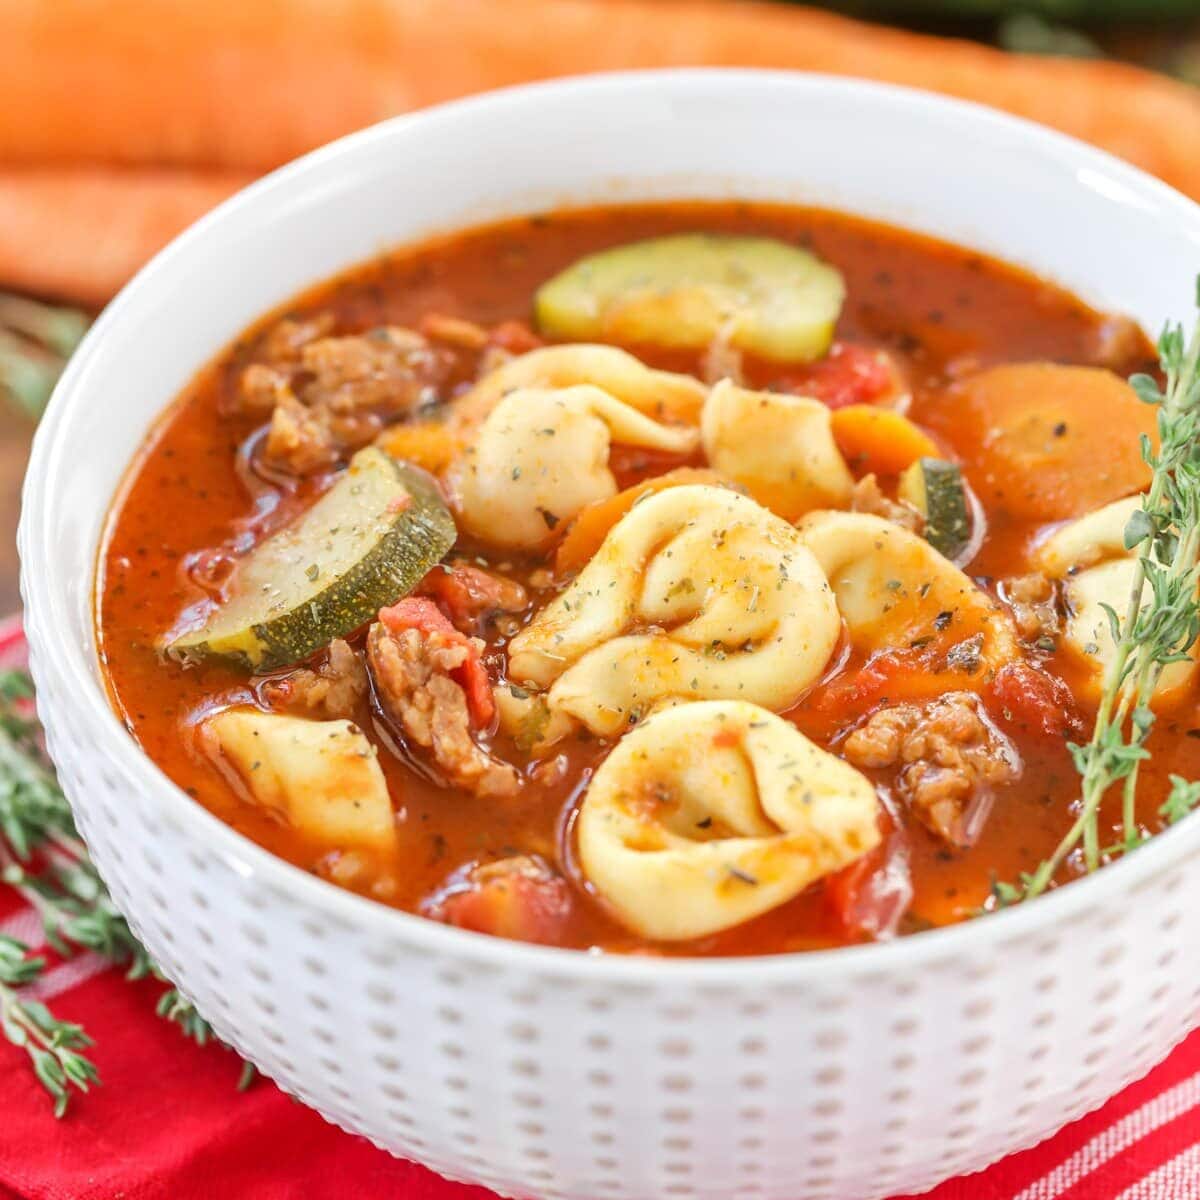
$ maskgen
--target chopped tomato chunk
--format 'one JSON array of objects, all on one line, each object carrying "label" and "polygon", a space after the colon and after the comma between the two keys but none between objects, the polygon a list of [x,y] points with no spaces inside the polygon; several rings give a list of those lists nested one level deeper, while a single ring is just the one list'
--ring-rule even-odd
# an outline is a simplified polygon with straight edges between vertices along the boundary
[{"label": "chopped tomato chunk", "polygon": [[[836,712],[850,711],[859,712],[882,698],[909,698],[911,691],[924,691],[928,680],[936,676],[934,665],[938,652],[945,648],[931,642],[926,648],[881,651],[860,668],[840,676],[821,689],[813,702],[813,707],[821,711]],[[914,687],[905,687],[910,682]]]},{"label": "chopped tomato chunk", "polygon": [[995,715],[1007,723],[1027,731],[1050,737],[1062,737],[1080,731],[1082,722],[1070,690],[1064,681],[1025,662],[1013,662],[999,670],[988,688]]},{"label": "chopped tomato chunk", "polygon": [[511,580],[465,563],[453,563],[436,565],[418,585],[418,591],[437,600],[454,625],[463,632],[474,627],[480,617],[490,613],[518,613],[526,608],[529,599],[523,586]]},{"label": "chopped tomato chunk", "polygon": [[777,389],[815,398],[833,409],[876,401],[897,387],[897,381],[893,365],[885,352],[852,343],[835,342],[825,357],[792,371],[776,380],[774,385]]},{"label": "chopped tomato chunk", "polygon": [[912,900],[913,891],[906,837],[902,829],[886,809],[881,808],[879,819],[883,839],[876,847],[844,869],[828,877],[825,882],[825,898],[841,929],[848,934],[875,938],[892,936]]},{"label": "chopped tomato chunk", "polygon": [[551,944],[561,940],[572,911],[572,897],[567,881],[537,856],[516,856],[484,865],[476,865],[461,873],[423,907],[426,915],[458,927],[522,941]]},{"label": "chopped tomato chunk", "polygon": [[466,661],[453,674],[455,681],[463,688],[474,725],[479,729],[488,726],[494,717],[495,708],[490,679],[480,656],[479,644],[456,629],[449,619],[432,600],[419,597],[409,597],[388,608],[381,609],[378,615],[380,621],[389,631],[398,633],[412,628],[426,634],[439,634],[450,642],[461,644],[467,649]]}]

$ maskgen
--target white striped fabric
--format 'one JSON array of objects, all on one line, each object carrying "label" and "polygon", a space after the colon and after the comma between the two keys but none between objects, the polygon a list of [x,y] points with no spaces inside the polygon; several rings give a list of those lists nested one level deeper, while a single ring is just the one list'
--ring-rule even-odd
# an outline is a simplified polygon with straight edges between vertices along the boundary
[{"label": "white striped fabric", "polygon": [[1197,1200],[1200,1196],[1200,1144],[1194,1144],[1187,1149],[1143,1177],[1121,1193],[1117,1200]]},{"label": "white striped fabric", "polygon": [[[1089,1141],[1053,1170],[1017,1195],[1013,1200],[1053,1200],[1085,1177],[1159,1128],[1200,1105],[1200,1074],[1196,1074],[1170,1088],[1119,1120]],[[1153,1196],[1155,1200],[1166,1200],[1168,1193],[1139,1193],[1139,1198]],[[1190,1197],[1200,1198],[1200,1178],[1194,1191],[1186,1194]]]}]

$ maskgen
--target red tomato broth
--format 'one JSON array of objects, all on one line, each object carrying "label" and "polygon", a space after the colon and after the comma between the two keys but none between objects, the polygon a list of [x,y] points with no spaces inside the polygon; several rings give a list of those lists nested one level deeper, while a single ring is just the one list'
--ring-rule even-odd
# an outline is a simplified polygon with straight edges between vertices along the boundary
[{"label": "red tomato broth", "polygon": [[[774,236],[809,246],[843,271],[848,295],[836,333],[839,341],[885,349],[898,361],[913,393],[911,417],[968,463],[977,452],[956,429],[948,387],[966,357],[979,364],[1032,360],[1093,364],[1103,353],[1105,319],[1071,296],[1018,270],[933,240],[834,213],[766,205],[689,203],[572,211],[505,222],[390,253],[296,299],[289,313],[334,312],[339,333],[390,323],[416,327],[428,312],[461,317],[486,325],[529,320],[531,295],[540,283],[580,256],[606,246],[664,233],[698,229]],[[185,572],[187,556],[228,541],[257,511],[236,465],[238,449],[255,430],[256,420],[229,414],[239,371],[279,312],[262,322],[197,377],[155,426],[116,500],[98,567],[97,636],[111,695],[131,734],[166,774],[223,821],[283,858],[314,872],[330,853],[240,797],[221,774],[194,752],[189,731],[214,704],[247,696],[246,674],[221,665],[184,666],[164,660],[157,647],[185,610],[206,594]],[[514,799],[490,800],[439,787],[402,752],[380,722],[366,732],[377,742],[400,826],[399,850],[350,887],[414,912],[465,865],[513,853],[539,854],[575,879],[575,904],[560,941],[565,945],[654,954],[731,955],[786,952],[841,944],[862,937],[841,925],[820,884],[752,922],[698,941],[669,945],[647,942],[615,922],[575,869],[570,834],[572,811],[609,744],[585,735],[568,740],[546,755],[559,761]],[[976,843],[968,850],[949,850],[915,821],[905,823],[914,897],[901,933],[963,919],[985,903],[993,878],[1014,879],[1047,855],[1071,823],[1078,781],[1063,741],[1013,734],[1026,765],[1021,779],[1000,791]],[[1183,735],[1200,722],[1193,699],[1161,721],[1143,778],[1141,818],[1152,826],[1169,771],[1194,777],[1200,764],[1200,739]],[[967,570],[985,586],[1028,569],[1028,549],[1040,528],[998,512],[988,514],[987,536]],[[822,707],[820,684],[785,716],[826,746],[887,695],[831,713]],[[622,451],[613,463],[620,488],[680,466],[704,466],[704,460]],[[320,480],[268,494],[270,529],[302,510],[322,484]],[[1110,365],[1121,374],[1145,368],[1153,352],[1143,336]],[[638,349],[652,365],[699,372],[697,356]],[[498,733],[490,743],[497,756],[527,767],[529,756]],[[772,363],[748,363],[750,380],[762,387],[786,374]],[[504,637],[495,636],[483,656],[495,675],[502,672]],[[492,555],[526,586],[534,564]],[[1045,664],[1075,686],[1077,669],[1058,653]],[[850,654],[833,677],[839,683],[867,664]],[[536,606],[553,594],[530,589]],[[1116,826],[1115,805],[1102,826]]]}]

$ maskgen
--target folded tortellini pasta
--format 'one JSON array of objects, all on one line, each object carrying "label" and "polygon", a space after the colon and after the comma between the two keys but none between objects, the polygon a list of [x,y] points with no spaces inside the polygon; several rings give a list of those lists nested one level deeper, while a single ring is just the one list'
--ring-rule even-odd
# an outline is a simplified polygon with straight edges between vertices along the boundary
[{"label": "folded tortellini pasta", "polygon": [[199,746],[241,793],[302,833],[337,848],[354,847],[385,851],[395,845],[396,825],[387,786],[375,748],[358,728],[346,720],[317,721],[244,707],[221,710],[206,719],[198,729]]},{"label": "folded tortellini pasta", "polygon": [[661,424],[591,384],[554,389],[520,388],[501,399],[480,426],[467,449],[446,477],[462,527],[490,545],[519,550],[534,550],[553,538],[555,529],[590,504],[617,494],[617,484],[607,465],[612,441],[683,455],[696,447],[699,437],[694,427]]},{"label": "folded tortellini pasta", "polygon": [[914,647],[935,640],[952,647],[948,669],[956,675],[985,678],[990,671],[1021,656],[1019,642],[1010,617],[991,597],[922,538],[882,518],[870,514],[823,511],[809,514],[796,525],[802,542],[812,551],[831,585],[852,644],[868,652]]},{"label": "folded tortellini pasta", "polygon": [[565,711],[595,733],[611,736],[625,729],[664,698],[745,699],[779,712],[790,706],[820,677],[838,640],[841,624],[834,599],[818,564],[793,527],[747,497],[722,488],[692,484],[657,492],[638,502],[610,531],[598,551],[565,591],[543,609],[510,643],[509,678],[545,690],[551,711]]},{"label": "folded tortellini pasta", "polygon": [[[1085,670],[1087,688],[1098,695],[1116,650],[1105,605],[1124,618],[1135,579],[1137,551],[1126,550],[1124,534],[1131,515],[1141,507],[1142,497],[1134,496],[1114,502],[1058,528],[1035,549],[1035,564],[1048,576],[1061,581],[1068,614],[1064,634],[1064,647]],[[1157,702],[1168,702],[1179,697],[1195,678],[1197,665],[1193,658],[1166,666],[1160,677],[1153,696]]]},{"label": "folded tortellini pasta", "polygon": [[790,522],[815,508],[834,508],[849,504],[854,480],[833,439],[830,408],[810,398],[746,389],[725,380],[714,386],[703,408],[701,423],[704,450],[712,467],[743,485],[757,501]]},{"label": "folded tortellini pasta", "polygon": [[594,775],[577,820],[579,861],[585,875],[623,923],[642,936],[662,940],[682,940],[706,936],[737,925],[788,901],[817,879],[845,867],[878,844],[877,800],[873,785],[853,767],[813,744],[789,723],[756,705],[735,701],[707,701],[664,708],[622,739]]},{"label": "folded tortellini pasta", "polygon": [[692,376],[650,368],[630,353],[610,345],[572,343],[535,349],[508,361],[479,380],[466,394],[453,403],[453,421],[461,428],[470,428],[482,422],[505,396],[520,388],[565,388],[580,384],[594,384],[622,403],[657,420],[696,425],[708,389]]}]

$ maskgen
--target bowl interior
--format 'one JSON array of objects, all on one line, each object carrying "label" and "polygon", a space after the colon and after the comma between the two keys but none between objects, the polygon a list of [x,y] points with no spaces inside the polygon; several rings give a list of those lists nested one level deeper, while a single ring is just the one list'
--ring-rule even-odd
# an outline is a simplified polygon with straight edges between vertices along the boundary
[{"label": "bowl interior", "polygon": [[749,198],[815,204],[880,219],[979,249],[1035,271],[1097,305],[1132,315],[1152,331],[1190,311],[1200,250],[1200,210],[1177,194],[1117,161],[1064,138],[969,105],[884,86],[780,73],[689,71],[596,77],[499,93],[383,124],[324,149],[264,180],[202,221],[154,261],[110,307],[66,372],[39,435],[26,489],[22,539],[26,602],[46,632],[46,643],[91,716],[121,736],[105,699],[95,655],[91,602],[94,563],[107,509],[127,464],[155,418],[200,367],[252,320],[305,287],[390,246],[493,218],[581,203],[662,198]]}]

